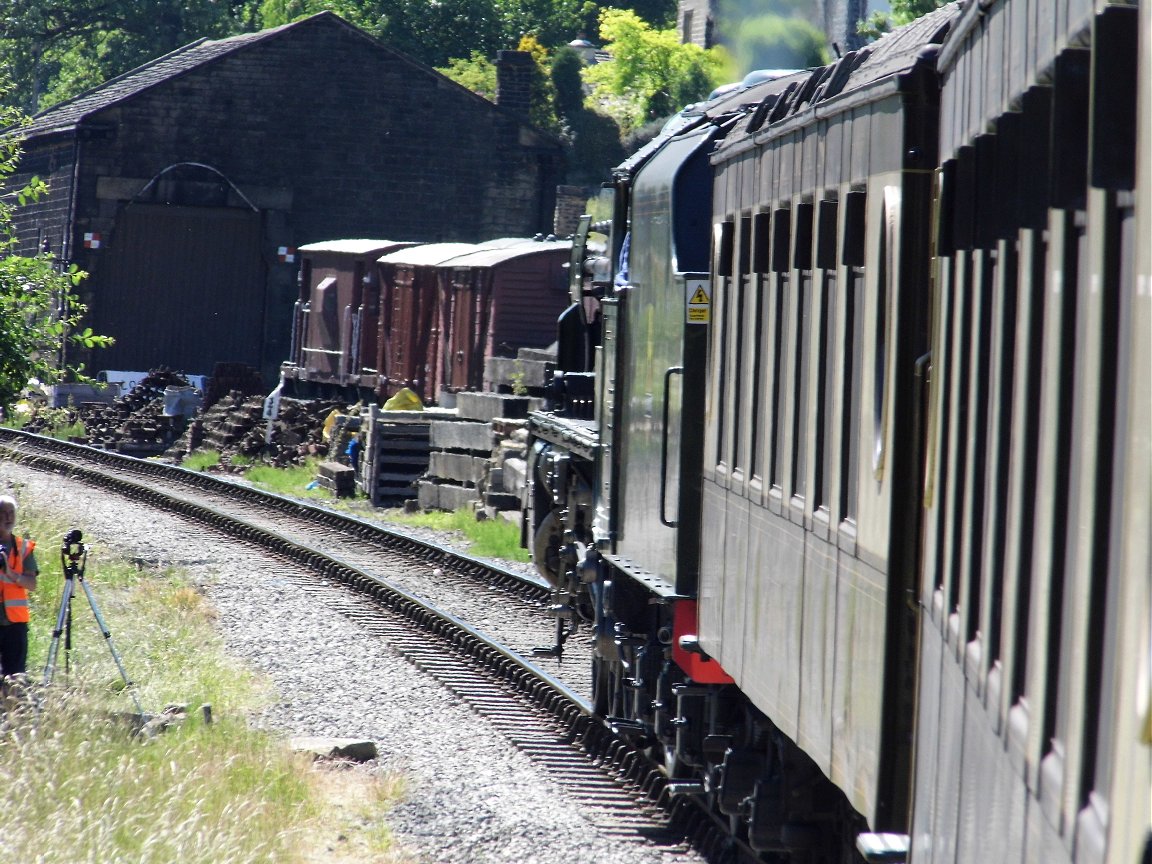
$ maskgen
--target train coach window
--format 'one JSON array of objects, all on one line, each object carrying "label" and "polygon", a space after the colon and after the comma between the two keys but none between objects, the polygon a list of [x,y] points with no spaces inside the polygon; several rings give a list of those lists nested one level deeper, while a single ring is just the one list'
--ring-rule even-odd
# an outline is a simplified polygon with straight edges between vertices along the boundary
[{"label": "train coach window", "polygon": [[792,433],[794,445],[793,456],[792,495],[802,498],[807,494],[807,466],[808,448],[807,415],[810,360],[812,295],[811,286],[813,207],[812,203],[800,203],[796,208],[795,243],[793,259],[797,274],[795,295],[796,313],[795,363],[793,425]]},{"label": "train coach window", "polygon": [[716,361],[716,423],[717,427],[715,461],[719,465],[727,462],[728,406],[731,391],[728,385],[728,340],[731,324],[726,288],[731,284],[725,278],[731,276],[734,239],[734,221],[726,220],[713,225],[713,264],[716,280],[714,287],[714,300],[718,321],[718,336],[713,350]]},{"label": "train coach window", "polygon": [[878,257],[880,269],[877,280],[877,297],[874,321],[875,337],[873,395],[874,399],[872,472],[877,481],[883,478],[887,428],[887,393],[888,329],[890,325],[889,305],[893,296],[892,284],[897,277],[898,267],[895,258],[900,215],[901,194],[898,186],[885,187],[883,222],[880,234],[880,253]]},{"label": "train coach window", "polygon": [[734,229],[734,223],[727,220],[714,225],[713,232],[713,249],[714,271],[717,276],[728,277],[733,275]]},{"label": "train coach window", "polygon": [[843,480],[840,487],[840,519],[854,523],[857,514],[862,366],[858,355],[863,343],[863,305],[862,301],[866,211],[866,192],[853,190],[844,196],[844,224],[840,262],[845,266],[844,304],[843,387],[842,402],[843,406],[841,444],[841,460]]},{"label": "train coach window", "polygon": [[753,247],[752,270],[757,273],[766,273],[770,271],[771,225],[771,215],[766,212],[754,214],[753,219],[754,243]]},{"label": "train coach window", "polygon": [[813,461],[815,472],[813,495],[813,510],[828,509],[831,496],[831,448],[829,444],[833,439],[832,419],[833,343],[835,328],[837,209],[837,201],[820,201],[817,215],[816,266],[821,269],[820,311],[817,326],[817,387]]},{"label": "train coach window", "polygon": [[783,484],[782,469],[786,439],[785,410],[787,406],[784,366],[789,354],[788,342],[792,334],[792,328],[786,325],[786,318],[790,313],[788,302],[791,214],[789,209],[777,209],[773,216],[772,266],[775,273],[774,281],[776,286],[774,347],[772,385],[773,410],[771,451],[769,471],[770,484],[780,488]]},{"label": "train coach window", "polygon": [[752,224],[751,215],[740,218],[740,228],[738,242],[738,271],[731,282],[733,295],[732,356],[731,362],[733,387],[732,410],[732,466],[734,470],[743,466],[742,423],[745,394],[745,380],[746,330],[748,326],[748,299],[750,275],[751,228]]}]

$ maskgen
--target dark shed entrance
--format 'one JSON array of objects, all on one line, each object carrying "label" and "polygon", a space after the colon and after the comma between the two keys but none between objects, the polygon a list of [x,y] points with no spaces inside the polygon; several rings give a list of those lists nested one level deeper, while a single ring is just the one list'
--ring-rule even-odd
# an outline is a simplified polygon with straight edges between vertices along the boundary
[{"label": "dark shed entrance", "polygon": [[99,299],[93,305],[94,331],[116,337],[116,345],[100,358],[105,368],[144,371],[160,356],[175,370],[191,374],[211,374],[216,362],[245,363],[259,368],[263,362],[266,268],[260,253],[263,237],[262,214],[247,209],[179,206],[136,203],[124,207],[107,251],[106,267],[97,277]]}]

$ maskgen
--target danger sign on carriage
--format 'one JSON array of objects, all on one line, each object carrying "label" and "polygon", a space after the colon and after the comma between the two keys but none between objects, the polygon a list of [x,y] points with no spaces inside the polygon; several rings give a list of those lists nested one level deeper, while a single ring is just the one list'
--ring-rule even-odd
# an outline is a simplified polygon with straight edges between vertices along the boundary
[{"label": "danger sign on carriage", "polygon": [[711,299],[707,292],[708,284],[707,280],[694,279],[686,281],[686,323],[693,324],[706,324],[710,322]]}]

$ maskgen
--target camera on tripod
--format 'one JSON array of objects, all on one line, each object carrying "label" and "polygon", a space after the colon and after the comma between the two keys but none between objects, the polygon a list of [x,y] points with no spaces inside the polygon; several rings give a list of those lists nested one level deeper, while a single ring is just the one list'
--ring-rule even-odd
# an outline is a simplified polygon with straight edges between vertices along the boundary
[{"label": "camera on tripod", "polygon": [[77,529],[73,529],[64,537],[62,545],[62,553],[70,558],[77,558],[83,553],[82,534],[81,530]]}]

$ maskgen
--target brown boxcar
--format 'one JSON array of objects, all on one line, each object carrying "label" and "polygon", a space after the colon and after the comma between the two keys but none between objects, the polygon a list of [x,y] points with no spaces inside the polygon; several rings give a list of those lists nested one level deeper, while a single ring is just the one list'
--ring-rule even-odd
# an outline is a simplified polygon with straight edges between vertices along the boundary
[{"label": "brown boxcar", "polygon": [[482,389],[485,359],[494,356],[513,356],[520,347],[544,347],[556,340],[556,320],[568,303],[566,267],[572,244],[570,240],[522,240],[504,248],[487,248],[451,260],[442,265],[440,305],[443,350],[440,361],[439,389],[450,392]]},{"label": "brown boxcar", "polygon": [[378,260],[381,303],[377,357],[377,395],[383,401],[404,387],[416,392],[426,404],[432,403],[438,395],[434,384],[438,379],[441,322],[439,280],[441,264],[482,248],[469,243],[434,243],[411,247],[381,256]]},{"label": "brown boxcar", "polygon": [[295,305],[289,362],[282,369],[284,379],[294,391],[302,395],[317,392],[340,392],[357,399],[362,389],[374,390],[376,386],[380,303],[379,273],[376,262],[380,256],[415,244],[411,242],[370,239],[344,239],[311,244],[300,247],[299,297]]}]

